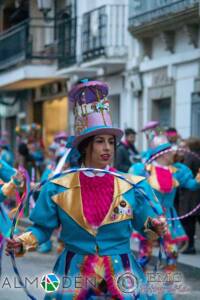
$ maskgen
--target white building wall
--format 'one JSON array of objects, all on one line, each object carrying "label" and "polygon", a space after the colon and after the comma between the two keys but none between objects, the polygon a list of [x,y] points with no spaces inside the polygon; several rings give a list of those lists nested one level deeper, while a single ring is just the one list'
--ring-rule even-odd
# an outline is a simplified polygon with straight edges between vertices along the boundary
[{"label": "white building wall", "polygon": [[153,43],[152,48],[152,60],[156,60],[162,57],[170,56],[170,52],[166,50],[165,45],[162,39],[162,37],[163,36],[160,35],[156,36],[153,40],[152,45]]},{"label": "white building wall", "polygon": [[176,73],[176,121],[175,125],[183,138],[186,138],[190,136],[191,130],[191,98],[192,94],[194,91],[194,80],[198,75],[198,62],[192,62],[190,63],[177,66]]},{"label": "white building wall", "polygon": [[176,32],[176,38],[175,49],[175,53],[182,53],[188,51],[190,51],[194,49],[194,46],[189,42],[189,38],[185,27],[185,30],[183,26],[183,29],[179,31]]},{"label": "white building wall", "polygon": [[[140,64],[140,70],[143,75],[143,119],[144,125],[150,118],[151,106],[148,97],[148,91],[149,87],[152,87],[151,76],[156,69],[167,67],[169,79],[173,78],[175,87],[175,115],[174,121],[170,126],[175,126],[183,138],[189,137],[191,133],[191,102],[192,94],[194,91],[194,81],[199,75],[199,66],[200,50],[195,48],[190,42],[187,31],[183,30],[177,32],[175,36],[174,53],[171,53],[165,49],[166,47],[161,35],[156,36],[153,40],[152,58],[144,57]],[[144,139],[143,142],[145,144]]]}]

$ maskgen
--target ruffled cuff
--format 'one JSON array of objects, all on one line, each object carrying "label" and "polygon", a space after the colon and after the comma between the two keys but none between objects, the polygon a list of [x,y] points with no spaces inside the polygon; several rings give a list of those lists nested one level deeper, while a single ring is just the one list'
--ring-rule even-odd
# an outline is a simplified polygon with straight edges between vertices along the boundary
[{"label": "ruffled cuff", "polygon": [[18,253],[22,255],[26,252],[28,252],[36,250],[37,246],[38,246],[38,242],[36,238],[32,233],[33,232],[27,232],[23,234],[22,234],[17,237],[18,240],[21,241],[23,246],[22,247],[21,251]]},{"label": "ruffled cuff", "polygon": [[145,235],[148,240],[157,240],[159,237],[160,236],[156,233],[150,217],[148,217],[144,225],[144,231]]}]

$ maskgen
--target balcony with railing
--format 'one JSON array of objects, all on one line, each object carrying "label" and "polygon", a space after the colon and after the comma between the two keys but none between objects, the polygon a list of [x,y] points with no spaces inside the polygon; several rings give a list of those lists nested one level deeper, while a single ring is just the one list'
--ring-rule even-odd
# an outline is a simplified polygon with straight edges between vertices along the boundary
[{"label": "balcony with railing", "polygon": [[[183,25],[188,24],[197,24],[199,21],[199,0],[159,0],[151,1],[147,2],[139,0],[130,0],[129,7],[129,29],[131,33],[136,36],[150,36],[163,29],[174,30],[177,26],[178,23]],[[151,6],[147,5],[151,3]]]},{"label": "balcony with railing", "polygon": [[3,32],[0,36],[0,71],[3,71],[10,67],[22,65],[27,62],[36,63],[41,62],[49,64],[53,61],[59,57],[58,52],[57,45],[55,41],[55,29],[54,20],[48,20],[48,22],[44,22],[44,20],[36,19],[28,19],[11,28]]},{"label": "balcony with railing", "polygon": [[[99,67],[99,62],[96,61],[100,58],[104,59],[105,64],[108,64],[114,59],[116,63],[118,59],[122,64],[125,60],[127,53],[127,25],[128,18],[127,11],[127,7],[123,5],[105,5],[88,12],[78,17],[71,17],[68,15],[58,22],[58,52],[61,54],[59,60],[59,69],[69,68],[75,72],[79,72],[83,68]],[[89,65],[86,67],[87,62]]]},{"label": "balcony with railing", "polygon": [[77,18],[66,17],[59,20],[57,25],[58,33],[58,53],[60,53],[60,55],[58,58],[58,67],[61,68],[68,67],[76,63],[77,61],[77,55],[76,51],[77,41]]},{"label": "balcony with railing", "polygon": [[124,5],[106,5],[86,13],[83,15],[82,32],[82,60],[83,62],[96,59],[100,57],[111,58],[124,58],[127,54],[127,42],[126,38],[127,24],[127,7]]}]

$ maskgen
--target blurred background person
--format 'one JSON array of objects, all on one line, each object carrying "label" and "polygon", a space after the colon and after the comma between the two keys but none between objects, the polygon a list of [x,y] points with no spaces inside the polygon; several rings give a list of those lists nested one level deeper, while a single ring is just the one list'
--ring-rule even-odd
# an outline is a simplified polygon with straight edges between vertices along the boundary
[{"label": "blurred background person", "polygon": [[140,156],[138,151],[135,145],[136,137],[136,132],[135,130],[131,128],[127,128],[126,130],[125,128],[125,139],[121,141],[118,147],[117,146],[115,165],[116,169],[122,172],[128,172],[129,169],[133,163],[140,161]]},{"label": "blurred background person", "polygon": [[[165,134],[169,142],[170,142],[174,149],[174,158],[173,156],[174,163],[184,163],[184,156],[183,152],[178,149],[177,147],[183,147],[184,145],[184,141],[180,139],[180,136],[177,131],[176,128],[172,127],[170,127],[166,130]],[[179,197],[180,193],[179,192],[179,186],[176,191],[176,195],[174,201],[174,205],[177,211],[178,211],[179,206],[180,204],[178,203],[181,203]],[[180,144],[181,142],[181,146]]]},{"label": "blurred background person", "polygon": [[177,145],[179,141],[180,137],[180,136],[177,131],[176,128],[172,127],[170,127],[166,130],[165,135],[166,135],[169,142],[173,145]]},{"label": "blurred background person", "polygon": [[[186,142],[188,148],[187,148],[185,144],[185,150],[189,149],[192,153],[187,151],[185,153],[183,148],[184,156],[184,162],[191,170],[195,177],[200,167],[200,138],[190,137]],[[187,234],[189,239],[187,248],[182,252],[185,254],[196,254],[195,243],[195,236],[197,221],[200,225],[200,212],[199,210],[192,215],[182,220],[182,223]],[[179,197],[181,205],[178,206],[179,215],[183,215],[186,214],[197,206],[200,202],[200,191],[192,191],[182,188],[179,191]]]}]

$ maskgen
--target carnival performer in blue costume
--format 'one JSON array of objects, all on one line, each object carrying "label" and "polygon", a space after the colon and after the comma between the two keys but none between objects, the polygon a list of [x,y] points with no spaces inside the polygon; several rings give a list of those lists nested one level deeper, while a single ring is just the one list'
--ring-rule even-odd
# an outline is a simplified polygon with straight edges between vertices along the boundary
[{"label": "carnival performer in blue costume", "polygon": [[[165,135],[155,135],[152,140],[148,151],[149,155],[149,160],[145,163],[137,163],[130,168],[130,173],[136,175],[145,176],[153,189],[162,207],[167,219],[168,227],[168,232],[164,237],[164,248],[166,256],[166,264],[164,268],[165,272],[175,271],[178,255],[177,245],[188,239],[183,227],[179,219],[177,219],[177,213],[174,204],[176,189],[178,186],[193,190],[200,189],[200,173],[194,178],[190,169],[185,165],[181,163],[173,163],[173,156],[175,153],[172,146],[168,141]],[[150,260],[152,253],[153,245],[152,241],[145,239],[140,234],[134,233],[132,237],[139,237],[140,241],[140,247],[139,258],[145,269]],[[173,299],[173,296],[167,292],[163,299]]]},{"label": "carnival performer in blue costume", "polygon": [[[15,169],[14,169],[3,160],[0,160],[0,178],[1,182],[0,189],[0,232],[0,242],[2,241],[2,237],[8,236],[10,228],[11,228],[11,221],[6,212],[1,202],[3,202],[6,198],[6,196],[10,195],[11,191],[13,191],[13,186],[11,189],[11,184],[9,185],[10,187],[10,189],[5,189],[5,187],[4,183],[10,181],[11,177],[16,173]],[[4,184],[4,189],[3,187]]]},{"label": "carnival performer in blue costume", "polygon": [[[158,217],[164,214],[148,183],[142,177],[134,176],[129,174],[123,175],[133,183],[133,185],[117,177],[99,172],[80,171],[65,175],[51,181],[44,186],[31,216],[34,225],[25,233],[8,242],[6,251],[14,250],[16,254],[22,254],[26,251],[33,250],[40,244],[49,239],[53,230],[61,224],[62,228],[61,237],[65,244],[65,248],[54,267],[54,271],[61,279],[67,276],[72,279],[77,277],[90,280],[95,279],[95,287],[84,284],[67,289],[61,284],[60,289],[55,293],[46,295],[45,300],[54,299],[70,300],[105,299],[121,300],[136,299],[142,300],[155,299],[154,296],[148,296],[145,290],[140,289],[141,285],[146,284],[146,278],[141,268],[135,259],[130,248],[130,238],[133,228],[146,236],[156,239],[166,231],[166,223]],[[79,149],[82,166],[101,169],[113,170],[110,166],[114,158],[116,142],[122,137],[122,130],[112,127],[109,111],[109,103],[106,97],[108,93],[108,86],[104,83],[96,81],[82,83],[74,87],[69,94],[70,100],[74,102],[76,136],[73,145]],[[117,284],[117,278],[126,272],[131,272],[137,283],[137,289],[130,294],[124,293]]]},{"label": "carnival performer in blue costume", "polygon": [[7,214],[5,209],[3,205],[3,201],[7,198],[13,195],[15,191],[22,183],[23,182],[23,178],[22,174],[15,169],[13,168],[4,161],[0,160],[0,178],[1,182],[0,187],[0,233],[1,237],[0,240],[2,240],[2,236],[7,237],[9,236],[9,232],[11,227],[11,221],[8,215]]}]

